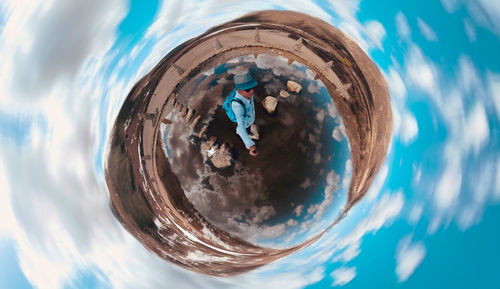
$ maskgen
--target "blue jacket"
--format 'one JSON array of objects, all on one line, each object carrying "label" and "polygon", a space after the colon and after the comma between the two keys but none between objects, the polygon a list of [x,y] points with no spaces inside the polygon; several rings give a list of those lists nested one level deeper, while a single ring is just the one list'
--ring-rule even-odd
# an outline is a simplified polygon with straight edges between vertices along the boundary
[{"label": "blue jacket", "polygon": [[245,105],[246,113],[246,117],[244,114],[244,109],[239,102],[233,101],[231,107],[236,117],[237,123],[236,133],[240,136],[246,147],[248,149],[255,144],[253,140],[251,140],[246,129],[252,125],[255,120],[255,115],[254,100],[253,96],[249,99],[247,99],[241,95],[236,91],[235,97],[241,100]]}]

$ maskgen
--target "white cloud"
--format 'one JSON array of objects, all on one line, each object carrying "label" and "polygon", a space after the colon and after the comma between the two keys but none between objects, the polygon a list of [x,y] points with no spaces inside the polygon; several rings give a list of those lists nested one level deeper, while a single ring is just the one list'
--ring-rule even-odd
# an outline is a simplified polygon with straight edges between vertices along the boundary
[{"label": "white cloud", "polygon": [[377,230],[386,223],[386,221],[397,216],[400,212],[403,207],[404,203],[404,199],[403,194],[400,190],[392,195],[386,194],[376,203],[371,212],[370,216],[370,220],[367,220],[365,224],[361,223],[362,227],[364,225],[371,230]]},{"label": "white cloud", "polygon": [[[391,100],[391,108],[393,116],[393,135],[396,136],[400,133],[401,129],[401,114],[400,110],[401,110],[400,106],[393,100]],[[391,145],[392,147],[392,143],[391,141]]]},{"label": "white cloud", "polygon": [[359,255],[360,251],[360,241],[356,241],[345,249],[334,261],[339,261],[348,262],[350,261]]},{"label": "white cloud", "polygon": [[327,106],[328,114],[331,118],[336,119],[338,119],[340,121],[343,119],[339,118],[340,115],[336,107],[333,103],[328,103]]},{"label": "white cloud", "polygon": [[258,224],[268,219],[272,216],[276,214],[276,210],[271,206],[265,206],[257,209],[253,218],[252,217],[252,222],[256,224]]},{"label": "white cloud", "polygon": [[358,21],[356,15],[359,10],[360,1],[358,0],[345,1],[339,0],[329,0],[333,10],[340,18],[338,26],[341,30],[354,39],[359,46],[366,52],[374,48],[377,48],[383,51],[382,43],[386,33],[385,29],[380,22],[371,20],[363,24]]},{"label": "white cloud", "polygon": [[500,3],[497,1],[481,0],[476,1],[463,1],[468,10],[470,14],[479,25],[491,30],[498,35],[500,35]]},{"label": "white cloud", "polygon": [[267,1],[263,1],[259,3],[254,6],[254,10],[262,10],[262,3],[266,3],[271,3],[279,8],[283,8],[287,10],[300,12],[312,15],[330,23],[333,17],[324,9],[314,2],[312,1],[308,1],[292,0],[294,1],[286,0],[277,0],[271,2]]},{"label": "white cloud", "polygon": [[500,36],[500,4],[498,1],[480,0],[476,1],[456,0],[440,0],[446,10],[450,13],[455,13],[461,7],[459,6],[464,6],[468,10],[469,14],[479,26],[486,28],[490,30]]},{"label": "white cloud", "polygon": [[[403,195],[400,191],[392,195],[387,194],[382,197],[379,202],[374,204],[368,214],[365,208],[358,206],[354,207],[348,216],[344,219],[343,224],[349,224],[351,218],[356,218],[362,213],[362,220],[354,222],[355,227],[340,235],[332,230],[327,232],[317,242],[300,252],[289,257],[289,260],[278,261],[295,271],[298,268],[312,268],[323,265],[330,260],[330,262],[348,262],[360,254],[360,246],[361,240],[366,234],[371,233],[375,234],[382,226],[386,225],[396,217],[400,213],[404,203]],[[335,281],[339,282],[343,279],[340,274],[336,278],[332,276]],[[281,277],[282,272],[285,268],[275,268]],[[330,257],[337,254],[332,260]]]},{"label": "white cloud", "polygon": [[[491,190],[493,176],[488,171],[493,170],[493,165],[484,160],[472,169],[468,157],[483,158],[483,150],[489,142],[490,131],[486,100],[490,104],[487,94],[492,92],[491,74],[488,74],[484,82],[468,55],[462,55],[459,59],[455,79],[450,88],[442,87],[448,90],[446,97],[441,98],[440,94],[432,95],[436,105],[440,111],[448,132],[448,137],[443,152],[443,166],[441,174],[431,190],[433,194],[432,198],[436,210],[428,229],[431,233],[435,232],[443,222],[449,222],[454,218],[459,227],[464,230],[468,228],[480,219],[486,203],[485,195]],[[481,180],[473,189],[468,188],[472,179]],[[480,175],[474,176],[477,171],[481,171]],[[468,169],[465,175],[464,166]]]},{"label": "white cloud", "polygon": [[287,222],[287,226],[293,227],[298,225],[298,222],[297,221],[293,219],[289,219]]},{"label": "white cloud", "polygon": [[[215,288],[241,288],[246,289],[263,288],[267,288],[271,289],[276,288],[281,288],[300,289],[319,282],[324,278],[324,268],[318,265],[318,268],[311,271],[310,269],[306,268],[300,271],[296,268],[291,272],[276,271],[272,276],[264,277],[260,274],[256,274],[250,273],[227,279],[230,282],[225,282],[226,287],[221,286],[222,284],[218,285],[222,287],[212,287]],[[207,287],[203,284],[200,284],[199,287]]]},{"label": "white cloud", "polygon": [[294,80],[302,81],[305,77],[306,79],[306,75],[303,71],[296,69],[295,65],[303,66],[304,65],[296,63],[293,65],[288,65],[288,59],[284,57],[280,56],[274,56],[266,54],[259,54],[256,59],[255,63],[259,69],[272,69],[274,75],[279,76],[281,75],[292,76]]},{"label": "white cloud", "polygon": [[409,221],[413,224],[417,224],[420,219],[422,215],[423,211],[423,206],[419,204],[417,204],[412,207],[412,208],[409,215]]},{"label": "white cloud", "polygon": [[352,174],[352,170],[353,168],[351,159],[347,160],[346,162],[344,174],[344,177],[342,183],[342,188],[347,189],[350,183],[351,178]]},{"label": "white cloud", "polygon": [[375,44],[379,49],[383,50],[382,47],[383,47],[382,43],[385,37],[386,33],[384,26],[379,22],[377,21],[372,21],[374,20],[366,22],[365,26],[366,32],[368,36]]},{"label": "white cloud", "polygon": [[392,96],[402,100],[405,98],[406,94],[406,87],[400,75],[394,68],[390,68],[388,74],[383,74],[389,86],[390,94]]},{"label": "white cloud", "polygon": [[[12,207],[16,214],[16,219],[19,224],[16,228],[15,237],[19,249],[18,253],[21,267],[28,279],[39,288],[63,288],[65,283],[72,278],[82,268],[89,266],[95,267],[103,273],[114,287],[121,288],[154,287],[159,280],[178,280],[186,289],[196,284],[195,280],[189,281],[189,272],[177,270],[174,266],[165,262],[148,251],[119,224],[109,210],[109,200],[105,183],[92,174],[92,169],[89,165],[83,177],[76,174],[70,163],[67,167],[58,163],[57,174],[53,174],[46,169],[52,155],[59,152],[52,152],[44,142],[38,151],[21,151],[16,146],[2,147],[2,158],[7,165],[8,173],[7,178],[17,184],[13,189]],[[72,153],[79,154],[80,147],[72,146]],[[28,175],[30,182],[25,182]]]},{"label": "white cloud", "polygon": [[487,203],[490,199],[495,199],[495,161],[491,159],[484,160],[476,167],[469,172],[468,180],[474,180],[474,189],[467,193],[470,193],[468,200],[462,204],[460,208],[457,210],[458,214],[458,224],[460,229],[465,230],[469,228],[480,221],[485,207]]},{"label": "white cloud", "polygon": [[471,148],[477,156],[480,149],[486,144],[489,138],[489,126],[487,117],[486,112],[483,105],[478,101],[474,106],[472,110],[468,115],[466,121],[464,131],[464,144],[469,152]]},{"label": "white cloud", "polygon": [[447,12],[451,13],[457,10],[458,8],[458,1],[460,0],[441,0],[441,2],[446,11],[449,11]]},{"label": "white cloud", "polygon": [[486,78],[488,90],[492,100],[496,109],[497,118],[500,119],[500,74],[488,73]]},{"label": "white cloud", "polygon": [[[27,132],[32,134],[29,141],[21,146],[2,145],[0,152],[5,163],[6,183],[17,185],[10,187],[10,201],[5,203],[15,214],[17,225],[13,236],[18,243],[21,268],[29,280],[39,288],[59,288],[83,262],[87,262],[94,232],[99,237],[100,225],[108,226],[105,233],[125,232],[109,212],[109,202],[104,182],[94,176],[93,165],[95,149],[95,133],[92,129],[96,106],[95,98],[104,96],[98,82],[102,80],[103,59],[114,40],[114,31],[125,10],[123,5],[114,1],[101,1],[97,3],[56,2],[30,3],[25,8],[20,0],[10,16],[2,35],[1,55],[7,55],[11,62],[17,64],[7,73],[16,75],[16,83],[5,85],[5,72],[2,67],[1,87],[16,101],[23,103],[23,108],[12,104],[11,109],[20,115],[33,117],[37,122],[32,128],[24,127]],[[31,106],[26,101],[38,102],[38,106]],[[100,220],[101,224],[93,224],[93,220]],[[78,207],[82,202],[87,205]]]},{"label": "white cloud", "polygon": [[295,0],[289,1],[283,0],[279,0],[271,2],[267,1],[253,1],[239,2],[214,0],[202,1],[187,0],[185,1],[163,1],[154,23],[149,28],[147,34],[147,38],[160,38],[174,29],[179,27],[185,36],[181,37],[185,40],[197,34],[201,34],[205,30],[209,28],[231,20],[253,11],[280,8],[288,10],[311,14],[328,22],[332,19],[329,14],[315,3],[311,1],[299,1]]},{"label": "white cloud", "polygon": [[420,18],[417,18],[417,23],[421,33],[425,37],[427,41],[436,42],[438,39],[436,34],[432,28],[424,21]]},{"label": "white cloud", "polygon": [[445,103],[443,99],[439,98],[434,99],[442,115],[446,125],[450,133],[449,141],[457,143],[463,132],[463,128],[465,121],[465,116],[464,101],[461,92],[455,87],[448,92]]},{"label": "white cloud", "polygon": [[376,232],[386,223],[399,215],[404,205],[404,200],[403,193],[399,191],[393,194],[384,194],[377,203],[375,203],[370,212],[365,219],[361,220],[349,234],[338,242],[338,248],[344,248],[349,246],[360,240],[363,236],[369,232]]},{"label": "white cloud", "polygon": [[414,185],[419,184],[422,176],[422,166],[417,166],[415,162],[413,165],[413,177],[414,175],[412,182]]},{"label": "white cloud", "polygon": [[[314,81],[310,82],[307,88],[307,91],[311,94],[319,93],[320,89],[320,85],[318,85],[318,81]],[[321,112],[325,114],[327,113],[322,110]]]},{"label": "white cloud", "polygon": [[454,205],[459,195],[461,186],[462,178],[461,165],[454,162],[452,162],[447,165],[437,185],[434,198],[436,206],[440,209],[447,209]]},{"label": "white cloud", "polygon": [[332,136],[336,141],[341,142],[343,137],[342,131],[340,127],[338,126],[337,126],[333,129],[332,134]]},{"label": "white cloud", "polygon": [[413,142],[418,135],[418,125],[416,120],[412,113],[408,112],[406,112],[402,115],[401,124],[401,137],[404,143],[407,144]]},{"label": "white cloud", "polygon": [[340,178],[341,177],[332,170],[327,174],[326,181],[327,183],[324,192],[324,199],[321,203],[309,206],[307,210],[308,214],[314,214],[314,219],[319,220],[321,217],[332,202],[334,197],[334,193],[338,190]]},{"label": "white cloud", "polygon": [[474,93],[482,89],[482,84],[476,68],[473,63],[469,56],[465,55],[461,55],[459,59],[459,64],[458,77],[457,82],[463,93],[469,94]]},{"label": "white cloud", "polygon": [[476,29],[474,25],[471,21],[470,19],[464,19],[464,29],[468,38],[470,42],[475,42],[476,40]]},{"label": "white cloud", "polygon": [[343,22],[337,27],[340,29],[357,43],[363,51],[368,52],[370,49],[370,45],[366,39],[363,36],[361,24],[358,22],[354,23],[348,22]]},{"label": "white cloud", "polygon": [[411,33],[411,31],[406,18],[404,14],[401,11],[397,13],[395,17],[396,26],[399,36],[404,39],[409,37]]},{"label": "white cloud", "polygon": [[375,179],[368,192],[367,193],[366,198],[369,202],[370,201],[374,200],[379,194],[384,184],[388,174],[388,167],[385,163],[379,171]]},{"label": "white cloud", "polygon": [[[2,35],[1,54],[20,65],[8,71],[28,80],[25,86],[33,85],[28,89],[5,85],[5,65],[1,68],[0,87],[13,97],[24,93],[24,98],[12,98],[18,101],[37,101],[39,105],[35,107],[11,105],[11,109],[19,109],[22,114],[35,115],[40,122],[31,129],[34,141],[18,146],[2,144],[0,151],[6,181],[1,184],[17,184],[11,187],[10,201],[3,204],[11,207],[15,214],[16,224],[13,236],[17,243],[20,266],[29,281],[38,288],[63,288],[68,281],[77,276],[82,268],[98,268],[114,288],[158,287],[167,282],[174,282],[185,288],[193,287],[204,277],[197,276],[162,260],[147,250],[123,228],[111,213],[109,206],[109,197],[103,177],[94,171],[94,161],[97,156],[99,142],[96,140],[104,128],[98,121],[99,108],[105,110],[109,107],[98,107],[99,100],[106,97],[103,86],[114,92],[116,82],[112,77],[105,77],[103,72],[112,54],[109,50],[114,40],[114,32],[124,12],[123,2],[107,1],[79,3],[72,1],[50,1],[41,6],[28,0],[26,7],[31,11],[14,9]],[[113,99],[122,97],[123,90],[117,95],[111,95]],[[25,43],[23,39],[31,39],[32,43]],[[206,280],[215,287],[217,282]],[[5,192],[2,186],[2,199]]]},{"label": "white cloud", "polygon": [[258,234],[260,238],[264,238],[271,239],[278,237],[282,235],[286,232],[286,222],[282,223],[271,226],[265,225],[258,227],[254,226],[250,226],[247,228],[249,237],[245,239],[249,241],[250,242],[255,242],[257,238],[252,238],[252,236],[257,236]]},{"label": "white cloud", "polygon": [[406,58],[407,76],[410,81],[419,88],[426,92],[430,95],[434,95],[439,91],[438,82],[438,75],[437,70],[432,63],[425,58],[421,50],[417,46],[412,46]]},{"label": "white cloud", "polygon": [[422,243],[411,243],[410,236],[403,238],[400,242],[399,241],[396,257],[397,264],[396,269],[396,273],[398,277],[399,282],[403,282],[407,280],[414,272],[423,260],[426,254],[426,250]]},{"label": "white cloud", "polygon": [[335,280],[334,281],[331,286],[342,286],[350,282],[356,275],[356,268],[354,267],[351,268],[347,267],[342,267],[337,269],[331,273],[331,277]]},{"label": "white cloud", "polygon": [[114,30],[125,14],[124,3],[114,0],[100,1],[95,0],[82,3],[77,1],[39,2],[44,4],[32,3],[36,10],[20,11],[14,13],[33,13],[23,15],[22,20],[18,22],[8,22],[5,27],[6,33],[1,35],[6,44],[0,47],[0,54],[9,55],[8,60],[10,69],[1,73],[3,75],[9,74],[12,81],[6,84],[9,90],[20,100],[34,101],[40,98],[45,93],[50,93],[54,85],[67,85],[75,80],[80,70],[90,58],[99,59],[111,46],[114,40]]},{"label": "white cloud", "polygon": [[294,211],[297,217],[299,217],[302,213],[304,209],[304,205],[298,205],[295,209]]},{"label": "white cloud", "polygon": [[[310,178],[306,178],[302,184],[300,184],[300,187],[304,189],[305,189],[311,186],[312,182],[311,184]],[[299,207],[298,205],[297,209]]]},{"label": "white cloud", "polygon": [[149,27],[145,37],[161,37],[164,33],[168,33],[172,29],[182,23],[185,18],[186,20],[186,15],[188,12],[193,10],[195,2],[191,1],[162,1],[162,3],[156,18],[155,22]]},{"label": "white cloud", "polygon": [[234,69],[229,69],[227,72],[227,73],[235,75],[244,74],[248,72],[249,67],[246,65],[239,65],[233,68]]}]

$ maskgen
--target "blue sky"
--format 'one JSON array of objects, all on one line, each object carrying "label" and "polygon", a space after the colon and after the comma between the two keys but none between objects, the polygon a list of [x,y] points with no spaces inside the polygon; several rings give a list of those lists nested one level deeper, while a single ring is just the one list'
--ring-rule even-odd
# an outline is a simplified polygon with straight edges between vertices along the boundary
[{"label": "blue sky", "polygon": [[[500,96],[500,5],[494,1],[481,0],[401,1],[252,1],[227,3],[223,1],[108,1],[57,1],[33,1],[26,5],[21,1],[7,1],[0,4],[0,132],[0,220],[1,288],[164,288],[165,284],[180,284],[178,288],[241,288],[270,287],[279,284],[284,288],[363,288],[376,286],[382,288],[498,288],[500,280],[495,271],[499,266],[500,251],[496,245],[500,240],[496,222],[500,217],[500,158],[499,154]],[[353,209],[345,220],[311,247],[270,265],[240,276],[224,279],[203,276],[179,269],[148,252],[120,226],[109,211],[103,168],[106,140],[122,101],[132,85],[173,47],[213,26],[251,11],[271,8],[301,11],[321,18],[347,33],[373,58],[388,82],[395,122],[393,140],[387,159],[367,197]],[[56,23],[67,23],[67,28]]]},{"label": "blue sky", "polygon": [[18,264],[18,259],[16,254],[15,243],[10,240],[2,239],[0,242],[0,250],[2,257],[0,261],[0,268],[2,272],[0,279],[0,284],[2,288],[17,288],[21,289],[28,288],[32,288],[32,287],[28,280],[27,280]]}]

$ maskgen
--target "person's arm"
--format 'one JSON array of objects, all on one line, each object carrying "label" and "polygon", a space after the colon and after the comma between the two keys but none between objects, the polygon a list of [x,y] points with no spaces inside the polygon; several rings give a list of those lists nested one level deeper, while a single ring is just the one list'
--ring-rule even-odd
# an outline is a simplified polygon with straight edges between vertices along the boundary
[{"label": "person's arm", "polygon": [[254,141],[250,138],[247,132],[243,117],[244,113],[244,109],[241,104],[240,104],[235,101],[233,101],[232,105],[232,109],[235,115],[237,121],[237,125],[236,132],[240,137],[244,143],[246,148],[249,149],[253,146],[255,146],[255,145]]}]

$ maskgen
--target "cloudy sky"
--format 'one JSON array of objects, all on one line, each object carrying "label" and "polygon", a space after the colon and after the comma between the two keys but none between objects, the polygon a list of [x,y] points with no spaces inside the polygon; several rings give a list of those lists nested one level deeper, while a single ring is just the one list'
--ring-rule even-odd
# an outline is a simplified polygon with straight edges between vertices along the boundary
[{"label": "cloudy sky", "polygon": [[[376,286],[383,288],[451,287],[456,288],[494,288],[500,281],[498,276],[500,235],[496,221],[500,219],[500,158],[499,152],[500,96],[500,3],[488,0],[392,1],[323,0],[319,1],[252,1],[202,0],[130,2],[117,0],[87,1],[19,1],[7,0],[0,2],[0,244],[0,288],[276,288],[328,288],[332,287],[363,288]],[[394,133],[388,157],[366,198],[356,206],[341,223],[313,245],[293,255],[249,273],[230,278],[214,278],[185,271],[153,255],[123,229],[111,214],[103,170],[107,138],[122,101],[133,84],[175,46],[217,24],[259,9],[278,9],[300,11],[323,19],[350,35],[372,58],[383,73],[389,86],[394,117]]]}]

